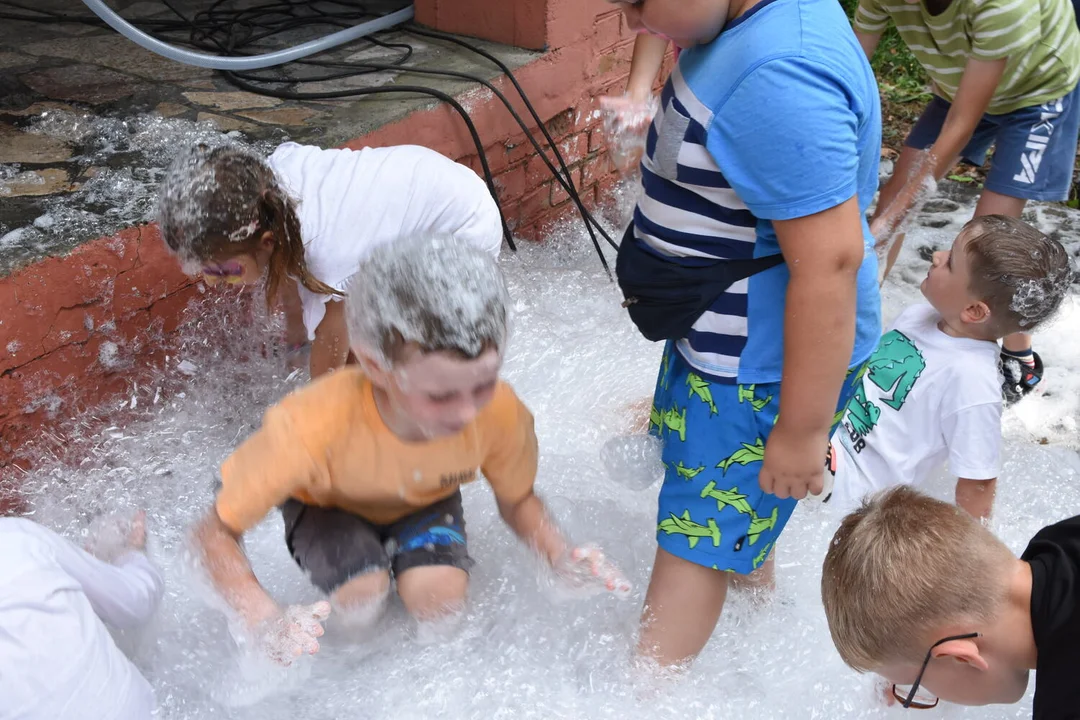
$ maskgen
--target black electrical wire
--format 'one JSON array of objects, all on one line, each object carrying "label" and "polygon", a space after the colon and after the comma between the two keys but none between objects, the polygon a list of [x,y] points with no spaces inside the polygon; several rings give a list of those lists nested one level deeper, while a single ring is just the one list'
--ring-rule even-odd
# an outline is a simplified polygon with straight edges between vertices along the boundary
[{"label": "black electrical wire", "polygon": [[[508,77],[550,148],[559,167],[554,164],[509,100],[490,82],[473,74],[413,67],[405,64],[412,57],[413,47],[405,43],[384,41],[372,35],[362,38],[372,45],[399,51],[400,55],[391,62],[348,62],[306,59],[287,64],[341,71],[306,77],[265,77],[251,73],[223,72],[230,83],[249,92],[285,99],[327,99],[390,93],[406,93],[426,95],[447,103],[461,116],[476,147],[486,185],[498,205],[504,234],[511,249],[516,249],[497,194],[482,140],[466,110],[452,97],[440,91],[418,86],[379,87],[320,92],[302,92],[266,87],[264,85],[297,85],[386,71],[453,77],[475,82],[489,89],[504,105],[555,179],[566,190],[582,217],[601,262],[609,277],[611,273],[596,235],[596,229],[612,247],[619,247],[583,204],[562,154],[512,71],[494,55],[460,38],[409,25],[391,29],[436,39],[458,45],[492,62]],[[187,33],[187,44],[226,56],[246,55],[247,48],[279,33],[317,25],[348,27],[362,20],[379,16],[353,0],[274,0],[242,9],[230,9],[223,7],[230,0],[216,0],[189,19],[169,0],[162,2],[178,19],[143,19],[138,23],[145,32],[156,33]],[[74,22],[101,26],[105,23],[95,16],[71,16],[22,4],[16,0],[0,0],[0,5],[38,14],[31,16],[0,12],[0,18],[34,22]]]}]

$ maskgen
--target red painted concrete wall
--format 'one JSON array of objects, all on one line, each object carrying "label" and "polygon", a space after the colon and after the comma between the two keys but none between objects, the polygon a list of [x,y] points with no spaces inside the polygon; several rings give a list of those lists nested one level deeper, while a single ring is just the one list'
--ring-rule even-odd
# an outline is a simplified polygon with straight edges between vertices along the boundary
[{"label": "red painted concrete wall", "polygon": [[[183,309],[198,290],[166,253],[154,227],[146,226],[87,243],[64,258],[50,258],[0,280],[0,506],[5,483],[11,486],[26,461],[25,444],[76,413],[115,398],[167,349]],[[528,6],[533,9],[495,15],[488,29],[499,40],[511,21],[522,45],[542,39],[552,50],[515,73],[562,151],[587,207],[596,207],[615,184],[597,128],[595,97],[622,89],[628,72],[633,40],[615,7],[604,0],[546,0],[534,3],[493,0],[425,0],[417,5],[419,15],[440,29],[456,30],[445,24],[448,6],[460,10],[464,18],[483,9]],[[483,140],[503,207],[516,237],[537,241],[551,224],[574,210],[567,193],[556,184],[504,107],[486,89],[469,93],[464,100]],[[413,143],[427,145],[480,171],[476,150],[463,123],[452,109],[440,107],[415,114],[347,144],[352,147]],[[514,98],[509,82],[501,77],[496,86]],[[537,16],[543,19],[542,30],[536,30]],[[529,117],[517,99],[520,115]]]}]

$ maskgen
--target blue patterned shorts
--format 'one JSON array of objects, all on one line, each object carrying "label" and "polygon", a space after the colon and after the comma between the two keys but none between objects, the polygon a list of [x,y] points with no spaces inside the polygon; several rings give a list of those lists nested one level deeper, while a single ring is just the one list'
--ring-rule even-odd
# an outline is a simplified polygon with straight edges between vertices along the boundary
[{"label": "blue patterned shorts", "polygon": [[[651,414],[650,432],[664,441],[663,460],[667,472],[659,496],[658,543],[665,551],[693,563],[720,570],[748,574],[764,563],[798,502],[762,492],[757,481],[764,452],[765,443],[778,417],[780,383],[752,385],[724,384],[698,376],[669,341],[663,356]],[[855,390],[860,373],[850,372],[841,393],[836,422]],[[822,465],[824,469],[827,447],[822,447]]]}]

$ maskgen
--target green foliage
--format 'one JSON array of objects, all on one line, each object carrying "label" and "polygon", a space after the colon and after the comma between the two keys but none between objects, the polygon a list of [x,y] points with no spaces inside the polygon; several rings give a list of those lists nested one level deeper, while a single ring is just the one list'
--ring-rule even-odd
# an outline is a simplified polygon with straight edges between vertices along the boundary
[{"label": "green foliage", "polygon": [[[894,27],[890,25],[883,35],[871,63],[877,77],[881,91],[891,102],[900,104],[914,102],[921,104],[927,102],[931,97],[927,89],[928,78],[916,59],[909,51]],[[859,0],[839,0],[849,17],[853,17]]]}]

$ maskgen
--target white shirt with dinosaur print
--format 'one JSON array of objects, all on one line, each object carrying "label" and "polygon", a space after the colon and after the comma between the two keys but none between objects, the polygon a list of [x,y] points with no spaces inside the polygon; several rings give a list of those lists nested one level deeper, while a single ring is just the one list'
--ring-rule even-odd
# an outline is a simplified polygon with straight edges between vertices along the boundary
[{"label": "white shirt with dinosaur print", "polygon": [[829,505],[844,513],[855,508],[866,494],[901,484],[919,485],[946,463],[952,476],[984,481],[998,477],[1001,465],[1001,426],[1002,398],[998,346],[996,342],[952,337],[939,329],[940,315],[927,303],[907,308],[882,337],[865,370],[865,374],[832,439],[837,462],[836,475]]}]

